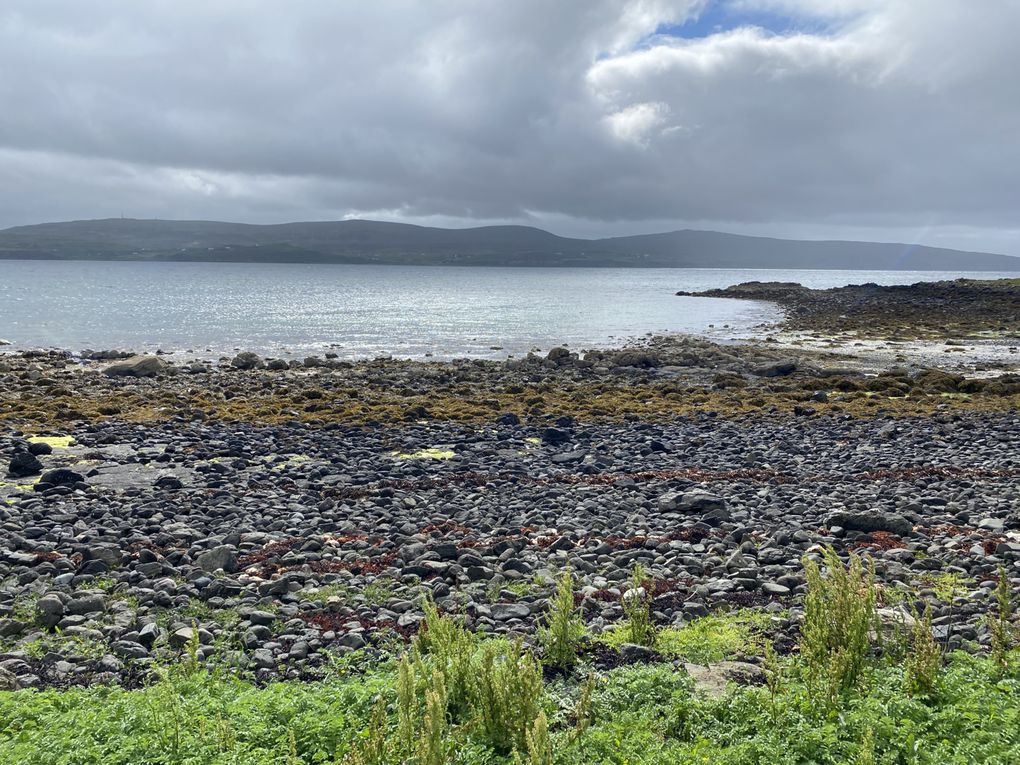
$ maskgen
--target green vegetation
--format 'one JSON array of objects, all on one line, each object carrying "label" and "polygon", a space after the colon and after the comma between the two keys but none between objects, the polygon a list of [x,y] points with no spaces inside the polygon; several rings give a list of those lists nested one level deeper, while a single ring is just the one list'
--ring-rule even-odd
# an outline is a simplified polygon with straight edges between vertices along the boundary
[{"label": "green vegetation", "polygon": [[1014,627],[1011,622],[1013,608],[1010,587],[1004,568],[1000,567],[998,575],[995,593],[996,607],[995,613],[989,616],[989,627],[992,655],[995,662],[1004,670],[1008,667],[1010,656],[1010,650],[1016,642],[1020,642],[1020,627]]},{"label": "green vegetation", "polygon": [[626,636],[624,642],[647,647],[654,647],[656,643],[656,630],[651,617],[651,602],[654,583],[640,563],[634,563],[629,589],[624,592],[622,598],[622,605],[626,620],[620,631]]},{"label": "green vegetation", "polygon": [[556,592],[550,603],[550,607],[544,626],[540,626],[538,634],[539,640],[544,649],[544,658],[547,664],[563,669],[568,669],[575,664],[580,641],[585,632],[584,624],[579,615],[574,599],[572,573],[568,568],[561,575],[557,582]]},{"label": "green vegetation", "polygon": [[822,557],[826,572],[824,576],[818,562],[806,557],[804,561],[808,590],[806,597],[801,649],[808,671],[809,682],[815,692],[824,694],[827,705],[832,706],[837,696],[847,694],[856,688],[864,671],[871,644],[871,633],[876,627],[876,590],[873,568],[852,552],[847,567],[830,546],[824,550]]},{"label": "green vegetation", "polygon": [[930,586],[936,597],[943,602],[951,604],[958,598],[967,594],[971,580],[963,574],[952,572],[943,572],[936,575],[927,576],[922,579],[924,583]]},{"label": "green vegetation", "polygon": [[[628,667],[603,673],[591,686],[590,710],[581,730],[573,715],[582,684],[548,686],[516,756],[521,762],[578,765],[585,763],[693,763],[737,765],[880,763],[985,763],[1007,765],[1020,761],[1020,673],[1015,662],[1005,676],[991,660],[955,653],[944,670],[939,690],[930,697],[905,695],[903,670],[877,665],[866,687],[840,699],[833,715],[812,704],[812,691],[799,677],[801,665],[789,662],[773,707],[768,687],[735,688],[722,699],[705,698],[693,692],[689,677],[667,664]],[[156,684],[135,692],[109,687],[56,691],[0,693],[0,762],[11,765],[138,765],[261,765],[265,763],[441,763],[510,765],[516,757],[495,751],[483,723],[439,714],[443,690],[433,673],[401,679],[401,667],[390,664],[312,684],[279,683],[260,688],[230,677],[200,670],[171,672]]]},{"label": "green vegetation", "polygon": [[[672,660],[597,672],[576,654],[577,644],[545,633],[562,659],[574,648],[573,669],[544,684],[540,664],[523,644],[470,632],[457,617],[441,613],[431,600],[424,601],[425,623],[409,648],[387,658],[366,650],[338,659],[326,679],[312,683],[274,683],[260,688],[221,669],[202,666],[196,635],[177,664],[159,669],[155,681],[136,691],[107,686],[61,690],[0,692],[0,762],[11,765],[253,765],[270,762],[291,765],[582,765],[587,763],[769,765],[873,763],[923,765],[1020,762],[1020,660],[1005,577],[1001,577],[996,614],[1003,637],[986,657],[957,652],[944,658],[932,637],[930,611],[915,617],[908,654],[901,663],[882,656],[875,620],[875,590],[870,565],[854,555],[845,563],[828,549],[821,564],[806,560],[808,587],[800,655],[779,657],[765,638],[772,617],[747,611],[711,614],[682,628],[652,631],[659,652],[705,663],[747,651],[763,653],[764,685],[730,687],[722,696],[701,693],[684,670]],[[556,634],[558,622],[577,627],[569,572],[563,573],[544,629]],[[638,601],[647,605],[653,582],[637,567],[630,585],[647,589]],[[615,632],[625,637],[645,613],[631,607],[627,623]]]},{"label": "green vegetation", "polygon": [[922,615],[915,614],[915,622],[912,632],[911,647],[905,661],[905,689],[908,695],[914,696],[918,695],[931,696],[937,691],[942,662],[942,653],[933,636],[930,606],[926,608]]},{"label": "green vegetation", "polygon": [[[668,627],[656,630],[654,648],[665,657],[683,659],[696,664],[707,664],[748,654],[759,654],[764,648],[764,633],[770,620],[769,616],[758,611],[742,610],[731,613],[718,613],[697,619],[680,628]],[[602,641],[615,648],[627,643],[633,643],[630,624],[626,621],[599,636]]]},{"label": "green vegetation", "polygon": [[49,653],[58,653],[64,656],[93,660],[101,658],[109,652],[109,646],[105,640],[94,639],[81,635],[74,634],[68,635],[57,629],[56,632],[43,634],[35,639],[21,643],[17,648],[33,659],[41,659]]},{"label": "green vegetation", "polygon": [[299,590],[294,594],[300,599],[321,605],[325,605],[333,599],[338,603],[348,604],[359,598],[365,604],[373,606],[382,606],[394,597],[395,588],[392,580],[381,578],[368,583],[360,591],[351,585],[344,583],[334,583],[325,585],[312,589]]}]

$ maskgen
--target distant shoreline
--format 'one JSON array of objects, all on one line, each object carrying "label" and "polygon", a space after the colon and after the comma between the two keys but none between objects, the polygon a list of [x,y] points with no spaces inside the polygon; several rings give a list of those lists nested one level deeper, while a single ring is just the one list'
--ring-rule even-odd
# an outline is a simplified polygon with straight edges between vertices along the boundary
[{"label": "distant shoreline", "polygon": [[964,251],[902,243],[781,239],[696,230],[686,230],[596,239],[562,237],[541,229],[524,226],[489,226],[453,229],[364,220],[332,221],[258,225],[210,221],[107,219],[48,223],[0,230],[0,259],[195,262],[253,262],[384,265],[623,268],[760,268],[849,270],[1020,272],[1020,258],[1000,254]]},{"label": "distant shoreline", "polygon": [[403,263],[370,261],[346,262],[302,260],[246,260],[98,257],[57,257],[37,256],[29,258],[10,257],[0,253],[0,261],[30,263],[137,263],[162,264],[284,265],[410,267],[433,268],[482,268],[486,269],[505,268],[528,270],[555,269],[618,269],[691,271],[696,270],[740,271],[745,270],[768,271],[850,271],[863,273],[881,271],[904,273],[952,273],[959,272],[996,274],[1020,273],[1020,263],[1015,270],[983,268],[920,268],[916,267],[860,268],[833,266],[796,267],[774,266],[701,266],[697,265],[677,266],[632,264],[628,265],[591,263],[569,264],[431,263]]}]

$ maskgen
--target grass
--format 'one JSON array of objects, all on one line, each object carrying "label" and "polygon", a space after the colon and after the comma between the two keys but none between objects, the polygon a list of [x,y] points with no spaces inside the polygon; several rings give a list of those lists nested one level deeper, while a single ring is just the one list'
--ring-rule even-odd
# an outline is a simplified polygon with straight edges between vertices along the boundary
[{"label": "grass", "polygon": [[[858,762],[862,752],[872,752],[876,763],[976,763],[1003,765],[1020,762],[1020,669],[1015,661],[1005,676],[991,660],[962,654],[952,655],[943,671],[939,690],[929,698],[906,695],[902,668],[876,666],[867,686],[841,700],[834,715],[812,706],[810,689],[799,676],[802,666],[790,659],[773,709],[767,687],[734,688],[720,700],[694,694],[689,677],[668,663],[623,668],[603,673],[595,679],[582,733],[572,718],[585,681],[577,677],[542,690],[542,716],[546,719],[550,761],[562,765],[589,763],[692,763],[738,765],[840,764]],[[113,687],[0,693],[0,762],[10,765],[136,765],[140,763],[175,765],[252,765],[264,763],[344,763],[368,740],[374,714],[386,740],[397,735],[399,669],[393,663],[315,683],[278,683],[259,687],[226,675],[203,671],[171,672],[158,683],[134,692]],[[493,747],[483,726],[451,722],[443,731],[449,746],[444,763],[510,765],[514,756]],[[421,708],[415,724],[427,719],[425,696],[432,682],[423,678],[413,694]],[[524,735],[522,761],[529,762],[528,737],[534,738],[538,712]]]},{"label": "grass", "polygon": [[[669,660],[598,672],[583,663],[546,684],[538,661],[522,643],[473,633],[458,618],[441,614],[431,599],[424,602],[426,622],[409,649],[398,647],[387,657],[364,651],[337,660],[326,679],[311,683],[272,683],[260,688],[220,668],[205,668],[197,658],[197,638],[179,663],[159,668],[155,682],[135,692],[111,686],[60,690],[0,692],[0,761],[6,765],[219,765],[256,763],[378,765],[580,765],[590,763],[768,765],[883,763],[890,765],[1014,765],[1020,761],[1020,649],[1016,645],[1010,593],[1001,576],[993,618],[1000,622],[1002,637],[989,657],[958,652],[944,658],[931,636],[930,612],[918,619],[904,658],[882,654],[882,643],[873,637],[875,590],[868,562],[852,556],[846,564],[828,550],[819,563],[807,559],[808,589],[799,655],[778,658],[765,640],[771,616],[747,611],[711,614],[682,628],[657,630],[656,646],[663,653],[706,663],[747,651],[764,653],[765,686],[731,686],[721,697],[700,693],[679,662]],[[568,575],[560,578],[560,615],[574,617]],[[639,569],[632,584],[646,582]],[[628,634],[629,626],[610,633]]]},{"label": "grass", "polygon": [[92,660],[101,658],[109,652],[109,645],[104,641],[91,639],[78,635],[67,635],[58,631],[51,634],[47,633],[33,640],[25,642],[20,645],[20,650],[31,658],[40,659],[50,653],[57,653],[64,657],[71,657],[77,659]]},{"label": "grass", "polygon": [[295,593],[299,599],[325,606],[333,598],[339,599],[335,602],[347,604],[355,600],[359,595],[364,603],[373,606],[383,606],[395,596],[395,584],[389,579],[376,579],[363,587],[360,591],[347,583],[336,583],[328,584],[312,589],[301,590]]},{"label": "grass", "polygon": [[957,598],[964,596],[968,593],[973,580],[962,574],[954,572],[944,572],[939,574],[922,577],[922,582],[931,588],[936,597],[943,602],[952,604]]},{"label": "grass", "polygon": [[[697,664],[707,664],[743,655],[760,654],[764,649],[766,631],[771,621],[770,615],[760,611],[742,610],[729,613],[722,612],[699,618],[680,628],[666,627],[657,631],[655,649],[665,657],[682,659]],[[618,648],[622,644],[632,642],[628,624],[622,624],[600,635],[600,639],[609,645]]]}]

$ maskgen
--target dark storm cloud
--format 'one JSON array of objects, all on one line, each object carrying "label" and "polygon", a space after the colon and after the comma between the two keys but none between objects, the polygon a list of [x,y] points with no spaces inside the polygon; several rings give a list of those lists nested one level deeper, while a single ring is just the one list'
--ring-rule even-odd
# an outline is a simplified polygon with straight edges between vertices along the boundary
[{"label": "dark storm cloud", "polygon": [[804,33],[741,27],[691,40],[654,33],[700,14],[706,3],[603,0],[484,2],[463,1],[340,3],[324,0],[139,1],[11,0],[0,13],[0,225],[73,217],[118,215],[270,221],[358,215],[443,223],[518,219],[578,233],[622,232],[693,221],[722,228],[817,235],[922,233],[926,241],[1009,250],[1020,196],[1015,170],[1020,164],[1020,101],[1013,94],[1020,56],[1011,34],[1020,24],[1020,6],[1008,0],[928,0],[730,0],[730,9],[811,20]]}]

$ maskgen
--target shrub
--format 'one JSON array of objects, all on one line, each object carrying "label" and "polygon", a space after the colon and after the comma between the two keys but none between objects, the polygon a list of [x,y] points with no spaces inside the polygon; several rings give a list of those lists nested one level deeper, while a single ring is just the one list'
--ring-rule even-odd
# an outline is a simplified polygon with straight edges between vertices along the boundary
[{"label": "shrub", "polygon": [[522,752],[527,751],[527,736],[540,712],[544,689],[541,668],[531,654],[523,650],[519,642],[510,643],[502,640],[493,640],[482,643],[474,667],[473,708],[481,733],[487,744],[500,753],[507,754],[515,750]]},{"label": "shrub", "polygon": [[430,685],[424,692],[424,700],[419,697],[415,665],[405,655],[398,668],[396,706],[397,726],[395,736],[389,733],[386,699],[381,694],[372,713],[363,739],[348,758],[349,765],[384,765],[397,762],[413,765],[442,765],[447,762],[448,746],[447,701],[444,676],[438,669],[433,671]]},{"label": "shrub", "polygon": [[544,713],[540,711],[531,728],[527,733],[527,760],[522,759],[518,752],[514,750],[514,765],[552,765],[553,761],[552,745],[549,737],[548,726],[548,721]]},{"label": "shrub", "polygon": [[573,576],[568,568],[561,575],[557,581],[556,593],[550,604],[550,609],[546,617],[544,626],[540,626],[538,632],[539,640],[544,650],[544,659],[549,665],[567,670],[575,664],[580,640],[584,633],[584,625],[578,614],[574,601],[573,588]]},{"label": "shrub", "polygon": [[924,613],[920,615],[915,612],[915,620],[912,632],[911,647],[906,657],[905,678],[905,690],[909,696],[931,696],[937,689],[941,664],[941,651],[933,636],[930,606],[926,606]]},{"label": "shrub", "polygon": [[989,627],[992,655],[995,662],[1003,671],[1008,665],[1008,655],[1014,639],[1011,622],[1012,608],[1012,603],[1009,585],[1004,568],[1000,567],[995,593],[996,607],[995,613],[989,616]]},{"label": "shrub", "polygon": [[571,716],[574,723],[568,738],[568,743],[572,745],[580,741],[591,726],[593,717],[593,706],[595,686],[595,674],[590,674],[582,686]]},{"label": "shrub", "polygon": [[855,765],[875,765],[876,761],[875,756],[874,730],[869,727],[865,729],[859,751],[855,761]]},{"label": "shrub", "polygon": [[639,563],[635,563],[632,573],[629,589],[623,593],[622,605],[626,620],[625,625],[626,640],[633,644],[648,647],[654,647],[656,642],[656,633],[651,616],[651,605],[653,580],[647,575],[643,566]]},{"label": "shrub", "polygon": [[[428,657],[430,665],[443,673],[450,714],[463,716],[469,708],[474,669],[472,665],[478,642],[476,635],[450,616],[439,613],[436,603],[428,596],[423,603],[424,625],[415,637],[413,649],[417,662],[421,665],[424,657]],[[419,666],[419,675],[426,676],[427,670],[424,666]]]},{"label": "shrub", "polygon": [[876,591],[872,564],[866,566],[860,557],[851,552],[846,567],[832,548],[828,546],[823,553],[826,576],[815,561],[805,557],[804,563],[808,589],[806,597],[801,649],[809,673],[808,682],[815,692],[824,691],[826,703],[830,706],[839,695],[848,693],[857,687],[865,666],[870,644],[870,632],[875,623],[876,611]]}]

